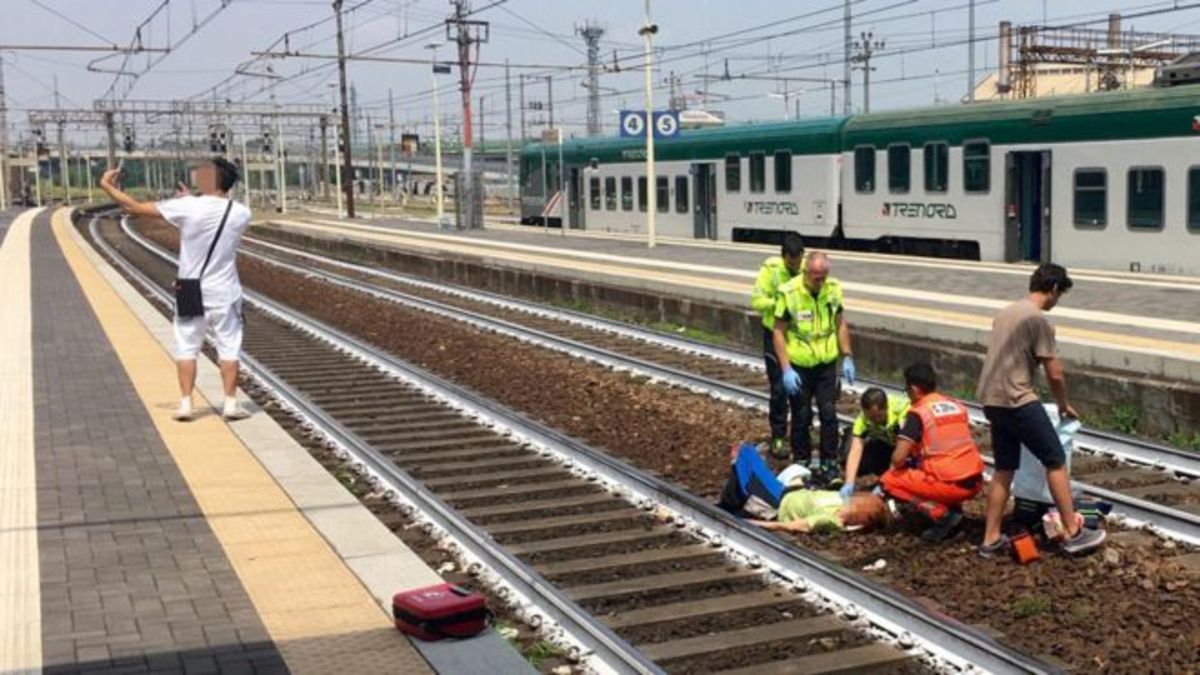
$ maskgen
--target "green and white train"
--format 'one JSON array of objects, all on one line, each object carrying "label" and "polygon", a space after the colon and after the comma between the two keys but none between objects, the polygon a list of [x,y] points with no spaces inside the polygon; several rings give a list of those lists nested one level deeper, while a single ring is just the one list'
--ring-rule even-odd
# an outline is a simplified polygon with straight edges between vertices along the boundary
[{"label": "green and white train", "polygon": [[[739,241],[773,242],[786,230],[799,231],[812,246],[996,261],[1053,261],[1068,265],[1174,274],[1200,274],[1200,88],[1180,87],[1010,102],[999,102],[689,131],[656,143],[656,228],[659,235]],[[560,171],[558,146],[533,144],[524,147],[520,162],[522,222],[605,232],[644,233],[647,200],[644,146],[639,138],[597,138],[565,141]]]}]

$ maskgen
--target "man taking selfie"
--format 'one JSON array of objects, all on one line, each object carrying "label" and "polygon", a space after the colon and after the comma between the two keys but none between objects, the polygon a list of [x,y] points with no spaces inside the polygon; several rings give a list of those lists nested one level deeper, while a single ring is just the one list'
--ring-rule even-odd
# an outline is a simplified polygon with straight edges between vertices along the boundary
[{"label": "man taking selfie", "polygon": [[181,393],[180,404],[173,417],[180,422],[193,419],[192,395],[197,372],[196,359],[203,345],[206,332],[211,329],[218,355],[225,396],[223,415],[228,421],[248,417],[235,395],[243,333],[242,292],[236,266],[236,250],[252,214],[247,207],[232,200],[229,194],[238,179],[238,168],[224,158],[216,157],[197,166],[191,174],[198,196],[184,195],[161,202],[140,202],[121,190],[116,184],[121,168],[110,169],[103,174],[99,186],[130,216],[159,217],[179,228],[180,244],[174,327],[178,376]]}]

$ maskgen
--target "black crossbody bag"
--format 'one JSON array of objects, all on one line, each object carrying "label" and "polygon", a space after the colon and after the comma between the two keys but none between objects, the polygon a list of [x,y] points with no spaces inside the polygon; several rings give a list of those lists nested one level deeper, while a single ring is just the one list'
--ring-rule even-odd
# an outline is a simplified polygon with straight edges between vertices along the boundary
[{"label": "black crossbody bag", "polygon": [[232,199],[230,199],[219,226],[206,255],[204,262],[197,278],[176,278],[174,285],[176,304],[176,317],[184,319],[204,316],[204,311],[201,282],[204,273],[210,261],[218,241],[222,233],[232,207]]}]

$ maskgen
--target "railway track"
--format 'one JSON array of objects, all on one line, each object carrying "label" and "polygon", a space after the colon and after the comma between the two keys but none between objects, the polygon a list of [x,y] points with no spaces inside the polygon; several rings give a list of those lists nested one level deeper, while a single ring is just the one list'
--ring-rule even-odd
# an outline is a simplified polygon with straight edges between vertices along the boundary
[{"label": "railway track", "polygon": [[[759,357],[678,337],[616,321],[473,290],[436,284],[411,276],[350,263],[252,238],[250,255],[285,268],[441,316],[469,319],[474,325],[620,369],[628,370],[743,404],[766,408],[767,397],[763,389],[763,367]],[[1163,535],[1193,544],[1200,544],[1200,481],[1200,456],[1163,445],[1101,431],[1085,430],[1078,437],[1079,452],[1072,463],[1076,489],[1085,494],[1114,504],[1117,516],[1133,526],[1145,525]],[[972,406],[972,420],[983,427],[987,424],[980,407]],[[875,384],[898,394],[894,387],[864,381],[856,390]],[[850,416],[842,413],[841,421],[848,424]]]},{"label": "railway track", "polygon": [[[672,485],[419,370],[260,296],[249,296],[246,362],[255,377],[310,428],[336,443],[348,458],[454,541],[465,556],[513,594],[529,621],[554,624],[589,666],[600,672],[790,672],[925,671],[929,662],[1004,672],[1048,672],[1056,670],[822,559],[751,528]],[[120,237],[112,228],[101,236],[93,220],[91,238],[125,273],[169,304],[164,288],[174,274],[161,250],[108,243]]]}]

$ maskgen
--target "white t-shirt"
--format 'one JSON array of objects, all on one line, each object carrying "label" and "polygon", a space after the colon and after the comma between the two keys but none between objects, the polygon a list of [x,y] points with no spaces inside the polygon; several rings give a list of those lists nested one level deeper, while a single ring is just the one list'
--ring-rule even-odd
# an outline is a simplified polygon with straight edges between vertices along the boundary
[{"label": "white t-shirt", "polygon": [[[178,278],[196,278],[200,273],[206,255],[229,203],[227,199],[214,196],[186,196],[159,202],[157,207],[163,218],[179,228],[181,242],[178,272]],[[234,202],[223,230],[201,281],[202,293],[205,307],[222,307],[240,301],[242,293],[236,267],[236,250],[251,218],[251,211],[241,203]]]}]

